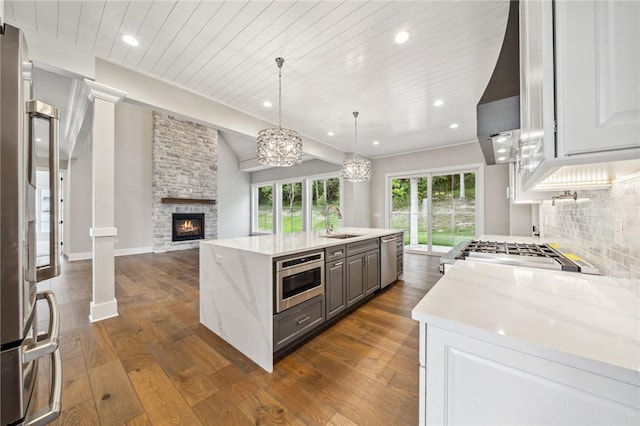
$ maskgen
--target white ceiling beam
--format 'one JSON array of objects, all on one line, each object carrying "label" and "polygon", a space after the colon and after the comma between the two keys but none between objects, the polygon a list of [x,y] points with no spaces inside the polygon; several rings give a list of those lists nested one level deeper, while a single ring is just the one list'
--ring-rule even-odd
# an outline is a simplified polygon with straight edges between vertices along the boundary
[{"label": "white ceiling beam", "polygon": [[[122,90],[127,92],[127,99],[187,117],[200,122],[207,123],[215,128],[239,133],[256,138],[259,131],[265,128],[275,127],[276,125],[214,101],[199,94],[186,90],[175,85],[141,73],[128,69],[100,59],[96,59],[95,73],[97,82]],[[340,164],[345,157],[345,153],[339,150],[303,136],[303,152],[307,155],[331,163]],[[239,162],[241,170],[254,169],[253,160]]]}]

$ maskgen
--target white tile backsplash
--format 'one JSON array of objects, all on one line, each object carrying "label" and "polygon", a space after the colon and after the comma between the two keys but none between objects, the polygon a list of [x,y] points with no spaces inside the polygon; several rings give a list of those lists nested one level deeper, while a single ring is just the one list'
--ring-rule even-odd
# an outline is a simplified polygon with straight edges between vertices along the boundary
[{"label": "white tile backsplash", "polygon": [[609,189],[577,191],[579,199],[557,201],[556,206],[552,206],[550,201],[543,203],[540,207],[541,233],[547,239],[554,239],[563,246],[567,247],[600,269],[602,275],[636,280],[640,279],[640,177],[636,176],[630,179],[615,183]]}]

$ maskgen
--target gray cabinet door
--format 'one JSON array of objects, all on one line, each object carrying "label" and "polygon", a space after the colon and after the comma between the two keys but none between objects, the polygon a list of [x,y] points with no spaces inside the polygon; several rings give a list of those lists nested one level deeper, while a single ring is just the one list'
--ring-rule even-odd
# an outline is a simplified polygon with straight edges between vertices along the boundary
[{"label": "gray cabinet door", "polygon": [[364,255],[357,255],[352,257],[347,258],[346,270],[347,282],[347,307],[352,305],[364,297]]},{"label": "gray cabinet door", "polygon": [[364,265],[365,271],[364,277],[365,295],[370,294],[380,288],[379,254],[379,250],[376,250],[365,253],[364,257],[365,259]]},{"label": "gray cabinet door", "polygon": [[331,318],[346,309],[345,268],[344,261],[336,261],[338,262],[326,263],[326,315],[327,319]]}]

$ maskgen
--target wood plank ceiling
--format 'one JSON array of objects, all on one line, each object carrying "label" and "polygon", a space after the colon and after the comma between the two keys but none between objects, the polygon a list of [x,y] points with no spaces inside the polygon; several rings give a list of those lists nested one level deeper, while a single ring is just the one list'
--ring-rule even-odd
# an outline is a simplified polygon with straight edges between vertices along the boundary
[{"label": "wood plank ceiling", "polygon": [[[490,77],[502,43],[508,10],[508,1],[190,1],[104,1],[88,0],[31,1],[9,0],[4,4],[7,22],[42,34],[78,50],[90,50],[98,57],[173,83],[245,112],[272,122],[278,121],[276,56],[284,56],[283,79],[283,126],[295,129],[305,136],[348,152],[355,150],[373,158],[476,140],[475,107]],[[130,47],[121,41],[122,34],[135,35],[140,42],[140,47]],[[409,31],[411,37],[405,44],[396,44],[393,39],[399,30]],[[354,123],[352,113],[359,110],[357,147],[354,140]],[[435,99],[444,99],[444,106],[433,106]],[[273,103],[270,109],[263,106],[265,99]],[[459,128],[449,129],[451,123],[457,123]]]}]

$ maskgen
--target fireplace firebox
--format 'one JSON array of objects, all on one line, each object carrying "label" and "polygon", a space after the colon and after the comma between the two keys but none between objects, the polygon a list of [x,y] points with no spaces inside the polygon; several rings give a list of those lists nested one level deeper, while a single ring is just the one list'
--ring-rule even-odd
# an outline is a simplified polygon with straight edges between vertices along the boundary
[{"label": "fireplace firebox", "polygon": [[186,241],[191,240],[204,239],[205,231],[205,226],[204,213],[172,213],[172,242],[181,241]]}]

